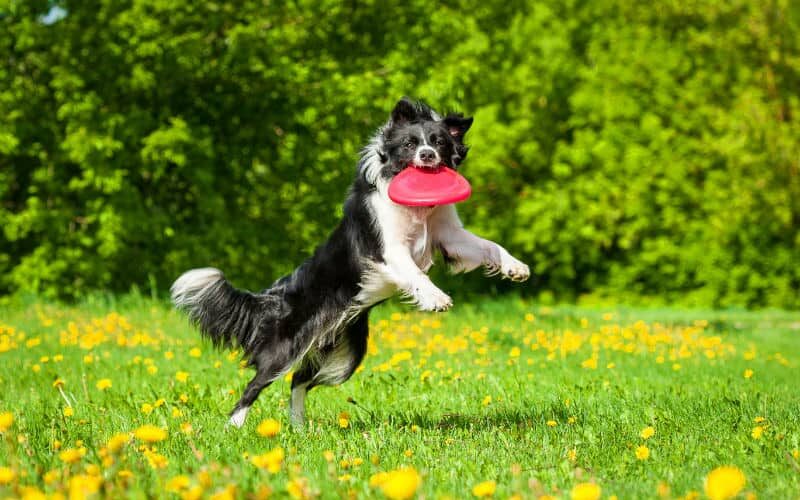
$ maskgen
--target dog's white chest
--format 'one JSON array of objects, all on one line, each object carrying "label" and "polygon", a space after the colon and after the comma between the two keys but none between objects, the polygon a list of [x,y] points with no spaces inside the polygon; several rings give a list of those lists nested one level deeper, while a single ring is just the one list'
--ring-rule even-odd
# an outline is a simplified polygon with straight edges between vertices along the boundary
[{"label": "dog's white chest", "polygon": [[425,273],[432,265],[432,251],[431,238],[429,232],[428,216],[431,212],[431,208],[421,207],[407,207],[405,217],[400,217],[403,221],[400,225],[404,234],[404,240],[416,265]]}]

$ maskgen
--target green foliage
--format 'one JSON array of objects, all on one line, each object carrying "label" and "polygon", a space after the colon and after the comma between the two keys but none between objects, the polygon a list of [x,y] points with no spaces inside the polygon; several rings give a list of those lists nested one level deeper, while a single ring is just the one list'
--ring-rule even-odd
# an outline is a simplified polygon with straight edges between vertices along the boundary
[{"label": "green foliage", "polygon": [[[469,137],[473,150],[465,168],[476,194],[461,210],[470,229],[502,242],[532,265],[536,278],[526,291],[573,298],[586,294],[651,297],[692,304],[800,307],[800,55],[800,6],[784,0],[683,3],[663,0],[642,4],[628,0],[517,2],[470,2],[460,10],[419,1],[266,3],[252,0],[235,3],[103,0],[96,2],[0,2],[0,271],[0,292],[31,290],[51,296],[75,296],[95,287],[126,291],[133,284],[163,287],[191,266],[217,265],[240,285],[258,289],[294,267],[333,228],[360,149],[402,94],[418,97],[439,108],[464,110],[477,118]],[[54,6],[64,10],[60,19],[46,16]]]}]

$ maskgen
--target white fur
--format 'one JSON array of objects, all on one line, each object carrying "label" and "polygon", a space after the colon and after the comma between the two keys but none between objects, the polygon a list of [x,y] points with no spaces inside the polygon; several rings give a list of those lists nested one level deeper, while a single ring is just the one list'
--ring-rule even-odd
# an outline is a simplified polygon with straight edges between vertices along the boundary
[{"label": "white fur", "polygon": [[346,380],[350,372],[352,361],[352,356],[349,349],[349,343],[345,341],[341,341],[335,347],[332,353],[325,357],[324,363],[314,377],[315,384],[324,385],[336,385],[341,383]]},{"label": "white fur", "polygon": [[190,270],[181,275],[171,287],[171,293],[174,304],[179,307],[186,307],[195,305],[202,296],[205,289],[210,285],[224,278],[222,273],[219,269],[209,267]]},{"label": "white fur", "polygon": [[231,416],[229,420],[229,424],[234,426],[238,428],[242,427],[245,421],[250,408],[251,407],[243,407],[236,410]]},{"label": "white fur", "polygon": [[464,229],[458,216],[454,205],[445,205],[437,207],[430,219],[431,231],[436,244],[442,247],[449,257],[455,262],[452,268],[453,272],[468,272],[480,266],[484,266],[489,274],[499,273],[504,277],[517,281],[525,281],[530,275],[528,266],[513,257],[501,246],[496,243],[479,237]]}]

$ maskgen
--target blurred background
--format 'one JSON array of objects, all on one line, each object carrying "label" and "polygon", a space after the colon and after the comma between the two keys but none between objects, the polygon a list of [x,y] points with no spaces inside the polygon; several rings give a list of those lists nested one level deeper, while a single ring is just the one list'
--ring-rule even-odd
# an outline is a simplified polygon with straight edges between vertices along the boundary
[{"label": "blurred background", "polygon": [[171,281],[187,268],[212,265],[221,268],[236,285],[259,290],[300,263],[333,230],[361,148],[404,94],[422,100],[442,111],[462,111],[476,118],[467,138],[473,149],[463,169],[475,192],[459,209],[468,229],[499,242],[532,266],[533,279],[521,287],[475,277],[435,277],[458,295],[514,291],[545,301],[608,300],[693,306],[800,307],[800,3],[787,0],[655,1],[614,0],[468,1],[444,5],[428,1],[180,2],[169,0],[29,1],[3,0],[0,9],[0,295],[34,292],[42,297],[72,299],[93,291],[166,293]]}]

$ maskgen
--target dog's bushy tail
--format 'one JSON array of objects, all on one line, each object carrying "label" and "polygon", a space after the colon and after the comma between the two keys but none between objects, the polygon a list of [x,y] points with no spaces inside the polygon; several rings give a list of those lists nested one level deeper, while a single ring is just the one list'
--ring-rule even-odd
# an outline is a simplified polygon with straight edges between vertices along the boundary
[{"label": "dog's bushy tail", "polygon": [[234,288],[225,278],[220,270],[213,268],[202,268],[187,271],[176,280],[171,288],[171,298],[177,308],[186,312],[192,322],[198,326],[203,335],[209,338],[216,347],[240,347],[248,354],[259,333],[265,311],[265,305],[258,295]]}]

